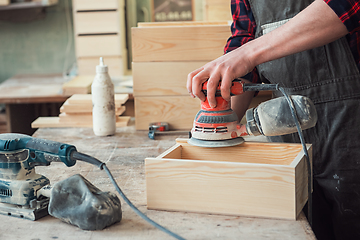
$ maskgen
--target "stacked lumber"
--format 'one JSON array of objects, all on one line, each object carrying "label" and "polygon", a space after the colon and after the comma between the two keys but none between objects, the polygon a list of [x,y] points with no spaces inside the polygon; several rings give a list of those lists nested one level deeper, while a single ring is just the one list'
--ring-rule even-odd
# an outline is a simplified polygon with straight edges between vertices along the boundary
[{"label": "stacked lumber", "polygon": [[70,95],[68,96],[75,94],[86,94],[91,93],[91,85],[93,81],[95,75],[88,75],[90,76],[84,75],[86,76],[77,76],[72,79],[69,81],[64,83],[62,87],[64,96],[65,95]]},{"label": "stacked lumber", "polygon": [[[91,94],[75,94],[66,100],[60,109],[60,115],[57,117],[41,117],[36,120],[32,123],[32,128],[51,127],[92,127],[92,103]],[[124,105],[129,98],[129,94],[115,94],[115,105],[117,121],[116,122],[116,126],[119,127],[127,126],[130,116],[120,116],[125,112],[126,108]]]},{"label": "stacked lumber", "polygon": [[200,101],[190,97],[186,88],[187,74],[223,54],[223,49],[230,34],[230,28],[227,22],[177,22],[175,23],[139,23],[138,27],[132,28],[133,80],[134,82],[133,91],[135,102],[135,124],[137,130],[147,130],[150,122],[168,122],[170,129],[179,130],[187,130],[191,128],[196,114],[200,109]]}]

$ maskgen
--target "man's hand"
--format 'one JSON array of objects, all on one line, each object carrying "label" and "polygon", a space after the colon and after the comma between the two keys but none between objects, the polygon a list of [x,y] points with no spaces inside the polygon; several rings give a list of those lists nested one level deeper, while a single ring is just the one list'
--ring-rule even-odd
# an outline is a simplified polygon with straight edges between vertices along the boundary
[{"label": "man's hand", "polygon": [[213,61],[208,63],[202,67],[188,74],[187,83],[187,88],[189,92],[192,97],[198,97],[201,101],[205,101],[205,96],[202,91],[202,84],[208,80],[207,91],[207,96],[209,104],[212,108],[216,107],[216,101],[215,96],[216,88],[221,80],[221,95],[225,100],[230,101],[230,88],[234,79],[241,77],[245,75],[252,70],[255,66],[248,58],[245,51],[240,48],[236,49],[231,52],[220,57]]}]

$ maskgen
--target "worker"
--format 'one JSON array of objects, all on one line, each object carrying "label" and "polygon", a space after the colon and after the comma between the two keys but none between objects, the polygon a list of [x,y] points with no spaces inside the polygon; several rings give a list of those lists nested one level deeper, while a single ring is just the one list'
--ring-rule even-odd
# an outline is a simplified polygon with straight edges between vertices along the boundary
[{"label": "worker", "polygon": [[[308,96],[315,104],[318,116],[318,122],[314,128],[303,131],[306,142],[313,144],[313,231],[318,239],[360,239],[360,76],[359,72],[360,60],[360,1],[354,0],[232,0],[231,4],[233,19],[231,28],[232,34],[225,47],[226,54],[188,74],[187,88],[191,96],[204,101],[205,97],[201,90],[203,82],[208,81],[207,90],[207,98],[211,107],[216,107],[215,90],[221,80],[221,95],[226,100],[231,101],[231,106],[241,120],[255,93],[249,92],[230,98],[230,87],[233,80],[241,77],[251,82],[278,83],[289,94]],[[297,134],[282,136],[282,141],[299,142]],[[274,92],[275,97],[282,95],[278,92]]]}]

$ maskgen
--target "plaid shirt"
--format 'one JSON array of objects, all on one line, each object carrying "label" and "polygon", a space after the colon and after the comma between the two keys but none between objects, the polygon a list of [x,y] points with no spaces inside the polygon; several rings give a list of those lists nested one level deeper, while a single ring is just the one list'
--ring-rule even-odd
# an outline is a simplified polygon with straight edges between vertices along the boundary
[{"label": "plaid shirt", "polygon": [[[231,0],[231,6],[233,21],[231,28],[232,35],[229,39],[224,49],[225,53],[229,52],[250,41],[255,38],[256,25],[254,17],[251,9],[248,0]],[[337,14],[350,33],[346,36],[355,61],[360,71],[360,0],[324,0],[333,10]],[[258,82],[259,78],[255,68],[252,72],[243,77],[253,82]]]}]

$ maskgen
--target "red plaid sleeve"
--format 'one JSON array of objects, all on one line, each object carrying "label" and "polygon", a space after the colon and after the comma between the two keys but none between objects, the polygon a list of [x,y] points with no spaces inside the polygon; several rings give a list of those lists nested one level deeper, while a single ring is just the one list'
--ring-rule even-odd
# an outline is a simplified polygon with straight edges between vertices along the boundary
[{"label": "red plaid sleeve", "polygon": [[[233,22],[231,26],[231,30],[232,36],[228,40],[226,46],[225,44],[224,52],[227,53],[254,39],[255,37],[256,24],[251,10],[249,5],[248,0],[231,0],[231,7]],[[257,70],[255,69],[244,77],[243,78],[255,83],[260,81],[258,75]]]},{"label": "red plaid sleeve", "polygon": [[347,28],[350,33],[353,33],[360,30],[360,1],[358,0],[324,0],[333,10],[344,24]]}]

